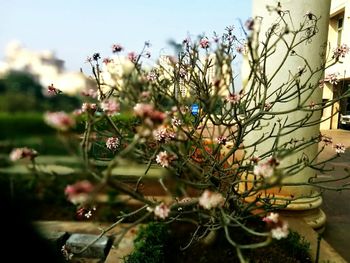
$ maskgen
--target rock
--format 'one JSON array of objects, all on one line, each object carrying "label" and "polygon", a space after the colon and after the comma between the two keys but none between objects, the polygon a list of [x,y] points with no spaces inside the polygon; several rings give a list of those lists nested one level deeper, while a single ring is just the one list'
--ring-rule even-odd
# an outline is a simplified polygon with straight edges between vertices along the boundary
[{"label": "rock", "polygon": [[[107,236],[103,236],[92,245],[86,250],[82,253],[77,255],[77,257],[98,258],[105,258],[106,255],[110,246],[110,241]],[[75,254],[79,252],[85,247],[92,242],[98,237],[98,235],[86,234],[72,234],[69,238],[66,243],[66,246],[68,250]]]}]

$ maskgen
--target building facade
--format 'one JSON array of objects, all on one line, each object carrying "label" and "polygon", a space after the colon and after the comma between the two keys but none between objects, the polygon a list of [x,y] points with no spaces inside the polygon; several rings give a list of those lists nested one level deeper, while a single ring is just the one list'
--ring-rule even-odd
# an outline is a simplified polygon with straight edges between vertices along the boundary
[{"label": "building facade", "polygon": [[[328,41],[330,54],[338,46],[345,44],[350,47],[350,0],[332,0],[330,14],[328,37]],[[333,74],[338,78],[337,84],[325,83],[323,93],[323,103],[333,99],[339,94],[350,88],[350,58],[349,54],[345,58],[341,58],[342,63],[338,63],[327,68],[325,73],[326,77]],[[343,99],[329,107],[324,109],[322,117],[323,121],[321,124],[321,130],[334,129],[340,128],[340,116],[350,110],[350,103],[349,99]]]}]

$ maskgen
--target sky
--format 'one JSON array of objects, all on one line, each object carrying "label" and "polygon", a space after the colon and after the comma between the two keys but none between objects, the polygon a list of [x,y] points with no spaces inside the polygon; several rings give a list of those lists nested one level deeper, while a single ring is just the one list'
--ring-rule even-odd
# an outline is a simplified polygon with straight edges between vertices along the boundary
[{"label": "sky", "polygon": [[53,50],[57,57],[65,61],[65,69],[73,71],[77,71],[82,68],[86,67],[85,59],[96,52],[100,52],[102,57],[107,57],[111,54],[111,45],[117,43],[122,45],[127,52],[131,51],[140,52],[145,41],[150,41],[152,58],[156,58],[163,54],[171,54],[174,50],[167,44],[170,39],[180,42],[188,36],[195,38],[199,35],[212,36],[212,32],[223,33],[226,26],[235,25],[238,35],[242,33],[239,27],[239,20],[243,22],[251,16],[251,0],[178,0],[174,1],[148,0],[129,0],[125,1],[111,0],[62,0],[58,1],[38,0],[0,0],[0,60],[4,59],[6,44],[14,40],[20,41],[27,48],[31,50]]}]

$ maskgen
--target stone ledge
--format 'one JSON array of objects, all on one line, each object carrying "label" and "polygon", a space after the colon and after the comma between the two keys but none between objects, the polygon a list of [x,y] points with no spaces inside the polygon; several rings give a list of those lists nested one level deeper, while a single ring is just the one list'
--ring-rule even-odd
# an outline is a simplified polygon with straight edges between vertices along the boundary
[{"label": "stone ledge", "polygon": [[[297,232],[306,239],[310,243],[311,255],[314,261],[316,257],[317,247],[318,233],[312,228],[303,220],[297,219],[290,217],[283,218],[287,221],[291,229]],[[320,245],[319,262],[336,263],[348,263],[342,256],[337,253],[334,248],[323,239],[322,239]]]},{"label": "stone ledge", "polygon": [[[83,233],[94,234],[96,235],[101,233],[101,228],[111,226],[107,223],[76,222],[66,221],[38,221],[34,224],[42,231],[52,231],[74,233]],[[107,263],[123,263],[123,257],[129,254],[133,249],[133,240],[137,232],[138,227],[134,227],[128,231],[128,232],[120,243],[118,247],[111,247],[104,262]],[[313,260],[315,260],[317,248],[318,233],[303,221],[303,220],[290,217],[283,218],[287,221],[291,229],[297,232],[306,239],[310,243],[311,255]],[[329,245],[323,238],[320,245],[321,249],[320,248],[319,263],[347,263],[347,261],[337,253],[332,246]],[[107,236],[119,235],[117,234],[129,224],[121,224],[107,233]]]}]

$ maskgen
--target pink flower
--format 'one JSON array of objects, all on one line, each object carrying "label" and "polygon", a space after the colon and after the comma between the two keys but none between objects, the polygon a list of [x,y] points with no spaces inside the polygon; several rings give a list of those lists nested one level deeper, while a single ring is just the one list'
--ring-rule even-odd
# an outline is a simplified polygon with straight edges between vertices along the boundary
[{"label": "pink flower", "polygon": [[170,163],[177,158],[173,155],[171,154],[169,154],[165,151],[163,151],[159,153],[156,157],[156,162],[163,167],[169,167]]},{"label": "pink flower", "polygon": [[56,95],[60,93],[62,93],[62,91],[56,88],[55,88],[53,84],[52,84],[48,86],[47,91],[49,95]]},{"label": "pink flower", "polygon": [[16,148],[12,150],[9,156],[10,160],[12,161],[16,161],[20,159],[27,158],[28,158],[31,160],[33,160],[38,154],[34,149],[30,149],[30,148],[25,147],[23,148]]},{"label": "pink flower", "polygon": [[97,108],[97,105],[94,103],[83,103],[82,105],[81,112],[89,112],[87,111],[95,112]]},{"label": "pink flower", "polygon": [[264,162],[258,164],[254,166],[254,168],[253,173],[258,176],[260,176],[264,178],[268,178],[273,176],[275,171],[276,166],[280,165],[279,164],[279,161],[276,159],[272,157],[271,158]]},{"label": "pink flower", "polygon": [[337,47],[337,48],[333,50],[333,58],[337,59],[337,61],[340,57],[343,58],[344,58],[347,53],[348,53],[350,49],[349,48],[346,44],[343,44]]},{"label": "pink flower", "polygon": [[160,203],[162,204],[157,205],[154,210],[154,212],[155,216],[160,218],[163,219],[167,218],[169,216],[170,210],[167,205],[163,204],[165,203]]},{"label": "pink flower", "polygon": [[101,108],[106,114],[110,116],[120,111],[120,104],[113,100],[108,100],[101,102],[100,107],[101,105]]},{"label": "pink flower", "polygon": [[127,56],[130,61],[134,63],[136,63],[138,59],[139,56],[134,52],[129,52]]},{"label": "pink flower", "polygon": [[97,98],[97,91],[93,89],[90,89],[86,91],[82,91],[81,95],[93,98]]},{"label": "pink flower", "polygon": [[106,142],[106,146],[108,149],[113,151],[117,149],[117,148],[120,144],[119,138],[115,137],[109,137]]},{"label": "pink flower", "polygon": [[66,113],[61,111],[62,112],[49,112],[45,113],[44,118],[45,122],[50,126],[54,128],[62,131],[66,131],[71,128],[75,126],[75,121],[71,116]]},{"label": "pink flower", "polygon": [[221,193],[216,193],[209,190],[205,190],[202,194],[199,199],[199,205],[203,207],[205,209],[209,210],[216,207],[221,206],[224,204],[225,200]]},{"label": "pink flower", "polygon": [[182,125],[182,121],[179,119],[175,117],[174,116],[171,120],[172,125],[178,127]]},{"label": "pink flower", "polygon": [[309,105],[310,109],[312,109],[312,110],[316,108],[316,106],[315,102],[311,101]]},{"label": "pink flower", "polygon": [[103,61],[103,63],[107,65],[108,64],[112,62],[113,60],[109,58],[104,58]]},{"label": "pink flower", "polygon": [[279,221],[279,215],[280,214],[271,212],[268,216],[264,217],[262,220],[267,223],[278,223]]},{"label": "pink flower", "polygon": [[202,47],[200,48],[206,49],[210,47],[210,43],[208,39],[208,38],[205,37],[201,39],[199,43],[199,45]]},{"label": "pink flower", "polygon": [[216,139],[217,143],[219,144],[226,145],[227,139],[227,137],[222,135],[220,137],[219,135]]},{"label": "pink flower", "polygon": [[250,18],[247,20],[246,19],[245,26],[246,28],[251,31],[252,30],[254,29],[254,25],[255,23],[254,19]]},{"label": "pink flower", "polygon": [[339,81],[337,75],[338,74],[333,73],[332,74],[328,74],[324,79],[323,82],[328,82],[333,85],[337,85]]},{"label": "pink flower", "polygon": [[166,128],[161,127],[153,131],[153,135],[155,139],[159,142],[164,143],[170,140],[175,138],[176,136],[176,134],[167,130]]},{"label": "pink flower", "polygon": [[166,118],[166,114],[162,112],[155,110],[153,105],[149,104],[139,103],[134,106],[134,113],[138,116],[142,118],[148,118],[152,121],[161,122]]},{"label": "pink flower", "polygon": [[334,147],[337,154],[345,153],[345,145],[341,143],[338,143],[334,146],[332,147]]},{"label": "pink flower", "polygon": [[280,220],[279,215],[278,213],[270,213],[270,214],[262,219],[263,221],[267,223],[268,227],[272,230],[270,230],[272,238],[279,240],[288,236],[289,232],[288,227],[288,223],[284,221]]},{"label": "pink flower", "polygon": [[119,44],[113,44],[112,47],[112,52],[115,53],[121,52],[123,49],[123,47]]},{"label": "pink flower", "polygon": [[254,170],[253,173],[258,176],[265,177],[263,178],[268,178],[272,176],[273,176],[274,172],[274,168],[268,164],[266,163],[261,163],[259,164],[254,166]]},{"label": "pink flower", "polygon": [[87,201],[88,199],[89,194],[94,190],[94,186],[88,181],[87,180],[83,180],[83,181],[76,182],[75,184],[71,185],[67,185],[65,189],[65,193],[67,197],[68,200],[74,204],[81,204]]},{"label": "pink flower", "polygon": [[236,104],[240,102],[241,98],[241,94],[230,94],[226,97],[226,101],[231,103]]},{"label": "pink flower", "polygon": [[158,76],[156,72],[155,71],[151,71],[147,74],[146,79],[151,82],[152,82],[156,81]]}]

